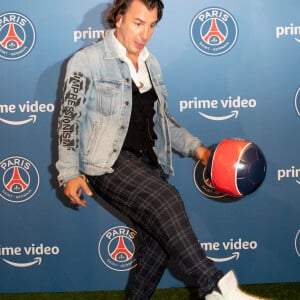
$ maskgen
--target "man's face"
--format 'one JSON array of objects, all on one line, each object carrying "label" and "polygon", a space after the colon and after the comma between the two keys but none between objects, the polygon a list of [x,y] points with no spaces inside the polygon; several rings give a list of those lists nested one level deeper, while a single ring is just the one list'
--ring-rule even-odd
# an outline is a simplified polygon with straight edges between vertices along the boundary
[{"label": "man's face", "polygon": [[139,0],[133,0],[133,1],[125,14],[119,16],[116,25],[116,29],[115,34],[117,38],[126,49],[127,51],[127,55],[132,61],[136,61],[139,54],[145,46],[149,40],[154,30],[154,28],[157,23],[157,8],[150,10]]}]

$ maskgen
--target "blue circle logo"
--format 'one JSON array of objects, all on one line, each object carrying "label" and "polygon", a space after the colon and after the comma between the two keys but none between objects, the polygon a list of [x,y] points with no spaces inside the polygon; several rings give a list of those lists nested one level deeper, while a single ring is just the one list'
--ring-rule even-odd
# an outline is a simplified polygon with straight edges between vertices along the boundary
[{"label": "blue circle logo", "polygon": [[299,117],[300,115],[300,88],[299,88],[296,93],[295,98],[295,108],[298,115]]},{"label": "blue circle logo", "polygon": [[296,235],[295,240],[295,248],[296,252],[300,258],[300,229],[299,229]]},{"label": "blue circle logo", "polygon": [[0,58],[7,60],[17,60],[22,58],[26,56],[32,49],[35,43],[35,29],[31,21],[27,17],[22,14],[14,12],[7,12],[0,15]]},{"label": "blue circle logo", "polygon": [[0,162],[0,177],[2,180],[0,183],[0,197],[10,202],[18,203],[23,202],[28,200],[35,194],[38,189],[40,180],[38,171],[36,167],[32,162],[25,158],[21,157],[10,157],[5,159]]},{"label": "blue circle logo", "polygon": [[229,51],[235,44],[237,40],[238,34],[238,29],[237,22],[229,12],[223,9],[214,7],[205,9],[199,12],[194,18],[191,25],[190,32],[191,38],[194,45],[198,50],[205,54],[215,56],[223,54]]},{"label": "blue circle logo", "polygon": [[137,262],[134,256],[135,252],[135,248],[134,239],[137,233],[134,229],[124,226],[118,226],[109,229],[102,235],[99,242],[98,249],[99,256],[102,262],[109,268],[115,271],[127,271],[136,267]]}]

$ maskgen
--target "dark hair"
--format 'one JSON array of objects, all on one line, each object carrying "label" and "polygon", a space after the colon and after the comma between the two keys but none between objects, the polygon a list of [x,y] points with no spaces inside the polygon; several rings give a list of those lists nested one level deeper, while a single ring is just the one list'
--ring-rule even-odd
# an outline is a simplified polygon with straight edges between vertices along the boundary
[{"label": "dark hair", "polygon": [[[129,7],[134,0],[114,0],[112,7],[108,10],[107,15],[107,22],[110,27],[111,28],[115,28],[117,20],[117,16],[120,15],[124,15],[127,11]],[[138,0],[140,1],[150,10],[157,8],[158,14],[158,22],[160,21],[163,15],[163,11],[164,5],[162,1],[160,0]]]}]

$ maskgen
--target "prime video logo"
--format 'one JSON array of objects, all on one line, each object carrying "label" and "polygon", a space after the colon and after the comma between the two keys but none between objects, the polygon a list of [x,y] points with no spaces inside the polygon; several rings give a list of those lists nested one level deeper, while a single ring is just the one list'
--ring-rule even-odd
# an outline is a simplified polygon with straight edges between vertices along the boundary
[{"label": "prime video logo", "polygon": [[96,30],[91,28],[93,27],[89,27],[85,30],[75,30],[73,34],[73,41],[76,43],[80,41],[88,40],[92,40],[97,41],[103,39],[106,33],[106,30]]},{"label": "prime video logo", "polygon": [[295,26],[295,25],[291,23],[289,26],[280,26],[276,27],[276,38],[278,39],[286,36],[290,36],[294,37],[295,41],[298,41],[296,42],[300,43],[300,26]]},{"label": "prime video logo", "polygon": [[277,172],[277,180],[280,181],[284,180],[285,179],[292,179],[296,181],[296,183],[300,185],[300,168],[296,168],[295,166],[291,166],[291,168],[283,169],[279,169]]},{"label": "prime video logo", "polygon": [[[240,110],[245,109],[255,109],[257,106],[257,100],[253,98],[249,99],[238,96],[234,98],[230,96],[226,99],[198,99],[196,96],[192,99],[183,99],[179,101],[179,110],[181,113],[185,111],[192,110],[198,110],[198,113],[203,117],[215,121],[222,121],[234,118],[236,119],[239,115]],[[215,115],[214,111],[218,111],[220,110],[224,112],[219,115]],[[205,113],[202,111],[205,110]]]}]

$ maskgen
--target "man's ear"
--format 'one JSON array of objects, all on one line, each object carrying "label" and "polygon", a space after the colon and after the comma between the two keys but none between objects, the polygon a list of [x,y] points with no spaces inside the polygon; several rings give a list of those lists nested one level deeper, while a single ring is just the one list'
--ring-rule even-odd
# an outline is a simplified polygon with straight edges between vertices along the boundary
[{"label": "man's ear", "polygon": [[123,17],[123,15],[119,14],[116,18],[116,28],[119,28],[121,23],[122,23]]}]

